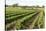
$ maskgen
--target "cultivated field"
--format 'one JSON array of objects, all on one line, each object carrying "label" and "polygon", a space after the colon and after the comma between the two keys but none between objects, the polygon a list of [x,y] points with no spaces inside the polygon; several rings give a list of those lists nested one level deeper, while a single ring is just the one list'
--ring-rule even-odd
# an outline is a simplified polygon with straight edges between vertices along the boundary
[{"label": "cultivated field", "polygon": [[21,7],[6,7],[6,24],[5,22],[6,26],[6,30],[10,30],[13,29],[14,31],[14,29],[18,30],[31,29],[42,29],[46,26],[44,26],[45,19],[45,15],[44,8],[35,8],[27,9],[29,8],[25,9]]}]

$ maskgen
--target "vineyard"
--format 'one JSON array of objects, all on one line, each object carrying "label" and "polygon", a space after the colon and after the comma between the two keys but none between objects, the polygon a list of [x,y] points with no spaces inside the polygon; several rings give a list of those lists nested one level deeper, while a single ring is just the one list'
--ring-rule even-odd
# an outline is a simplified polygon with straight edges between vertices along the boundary
[{"label": "vineyard", "polygon": [[18,7],[7,7],[6,10],[6,20],[5,24],[6,26],[6,30],[15,30],[13,29],[18,30],[31,29],[42,29],[46,26],[44,26],[45,24],[44,23],[45,19],[45,15],[44,8],[40,8],[30,9],[25,9]]}]

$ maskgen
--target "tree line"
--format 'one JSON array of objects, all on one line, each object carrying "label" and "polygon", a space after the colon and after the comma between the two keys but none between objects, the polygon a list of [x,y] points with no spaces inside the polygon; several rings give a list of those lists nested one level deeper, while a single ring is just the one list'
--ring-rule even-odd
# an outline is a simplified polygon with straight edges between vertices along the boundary
[{"label": "tree line", "polygon": [[34,7],[37,8],[44,8],[45,6],[44,5],[41,7],[39,5],[35,6],[19,6],[18,4],[14,4],[12,5],[5,5],[5,7],[17,7],[28,8],[26,7],[30,8]]}]

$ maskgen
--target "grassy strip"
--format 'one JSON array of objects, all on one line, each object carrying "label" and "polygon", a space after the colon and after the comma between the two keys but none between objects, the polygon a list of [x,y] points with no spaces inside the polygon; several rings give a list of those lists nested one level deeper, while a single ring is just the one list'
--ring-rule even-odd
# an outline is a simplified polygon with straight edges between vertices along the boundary
[{"label": "grassy strip", "polygon": [[[38,27],[40,28],[44,28],[44,17],[43,10],[40,14],[38,22]],[[42,26],[41,27],[41,25],[42,25]]]}]

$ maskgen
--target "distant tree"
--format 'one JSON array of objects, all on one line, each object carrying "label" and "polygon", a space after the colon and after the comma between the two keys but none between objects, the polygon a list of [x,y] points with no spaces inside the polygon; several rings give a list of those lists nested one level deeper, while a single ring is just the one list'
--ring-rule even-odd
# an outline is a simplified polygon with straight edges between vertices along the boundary
[{"label": "distant tree", "polygon": [[26,9],[28,7],[26,6],[22,6],[23,9]]},{"label": "distant tree", "polygon": [[13,7],[17,7],[19,5],[17,4],[13,4]]},{"label": "distant tree", "polygon": [[43,6],[42,6],[43,8],[45,7]]},{"label": "distant tree", "polygon": [[39,8],[38,4],[36,7],[37,8]]},{"label": "distant tree", "polygon": [[34,8],[36,6],[31,6]]}]

